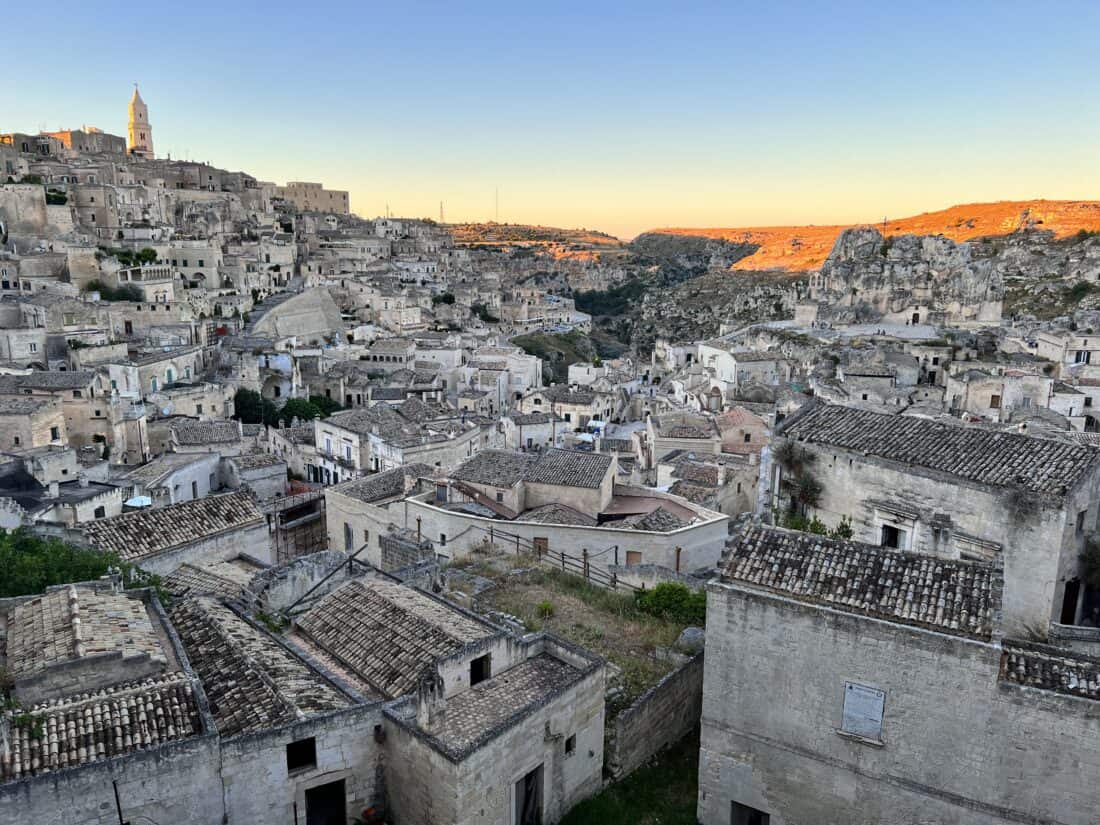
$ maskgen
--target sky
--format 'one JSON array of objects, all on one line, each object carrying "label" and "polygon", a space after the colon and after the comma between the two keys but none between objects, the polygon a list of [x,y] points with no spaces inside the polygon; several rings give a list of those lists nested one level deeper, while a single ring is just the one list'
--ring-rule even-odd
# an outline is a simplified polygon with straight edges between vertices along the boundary
[{"label": "sky", "polygon": [[353,211],[368,218],[383,214],[438,218],[441,201],[447,222],[487,220],[597,229],[627,238],[654,226],[719,227],[846,223],[910,215],[959,203],[1012,199],[1100,199],[1099,2],[906,2],[538,3],[300,2],[77,3],[61,0],[43,8],[23,2],[4,12],[4,28],[25,36],[3,37],[5,79],[0,90],[0,132],[95,126],[122,136],[134,81],[149,107],[156,152],[248,172],[265,181],[306,180],[350,191]]}]

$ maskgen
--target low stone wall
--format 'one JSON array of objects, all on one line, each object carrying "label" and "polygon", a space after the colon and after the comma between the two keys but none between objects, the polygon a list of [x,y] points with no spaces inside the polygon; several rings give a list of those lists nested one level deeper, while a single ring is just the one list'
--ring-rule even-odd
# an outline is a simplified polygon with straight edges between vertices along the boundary
[{"label": "low stone wall", "polygon": [[671,569],[655,564],[645,564],[641,565],[607,565],[608,573],[614,573],[619,581],[639,588],[652,589],[658,584],[672,582],[681,583],[693,590],[698,591],[704,588],[711,572],[708,576],[695,576],[683,573],[679,573]]},{"label": "low stone wall", "polygon": [[680,740],[698,724],[701,716],[703,675],[703,654],[699,653],[686,663],[669,674],[642,695],[615,719],[607,746],[605,765],[613,778],[620,779],[631,773],[657,752]]}]

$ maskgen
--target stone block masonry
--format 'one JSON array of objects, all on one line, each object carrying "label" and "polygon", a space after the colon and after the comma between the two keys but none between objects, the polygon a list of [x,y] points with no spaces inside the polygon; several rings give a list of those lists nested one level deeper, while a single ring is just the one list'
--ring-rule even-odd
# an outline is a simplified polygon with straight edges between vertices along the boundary
[{"label": "stone block masonry", "polygon": [[699,653],[648,690],[615,719],[607,749],[605,764],[607,769],[616,780],[631,773],[658,752],[680,740],[699,723],[701,713],[704,664],[704,653]]}]

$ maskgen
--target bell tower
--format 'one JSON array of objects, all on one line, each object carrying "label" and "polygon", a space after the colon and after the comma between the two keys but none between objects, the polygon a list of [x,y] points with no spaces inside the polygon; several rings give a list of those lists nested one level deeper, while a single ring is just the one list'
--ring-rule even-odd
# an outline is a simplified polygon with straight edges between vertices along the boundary
[{"label": "bell tower", "polygon": [[129,105],[128,138],[129,153],[149,158],[154,156],[153,148],[152,131],[148,116],[148,109],[141,97],[136,82]]}]

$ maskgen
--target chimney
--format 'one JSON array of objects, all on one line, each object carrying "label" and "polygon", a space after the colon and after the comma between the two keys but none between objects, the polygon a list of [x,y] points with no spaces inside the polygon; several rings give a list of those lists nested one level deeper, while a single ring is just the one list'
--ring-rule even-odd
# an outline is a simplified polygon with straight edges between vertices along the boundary
[{"label": "chimney", "polygon": [[433,669],[432,673],[427,674],[420,680],[417,696],[417,724],[423,731],[431,731],[443,723],[446,713],[446,704],[443,693],[444,689],[443,681],[440,675]]},{"label": "chimney", "polygon": [[55,480],[49,482],[48,489],[48,494],[49,498],[55,499],[59,498],[59,482]]},{"label": "chimney", "polygon": [[86,488],[89,484],[89,480],[86,473],[80,472],[78,475],[78,483],[81,488]]}]

